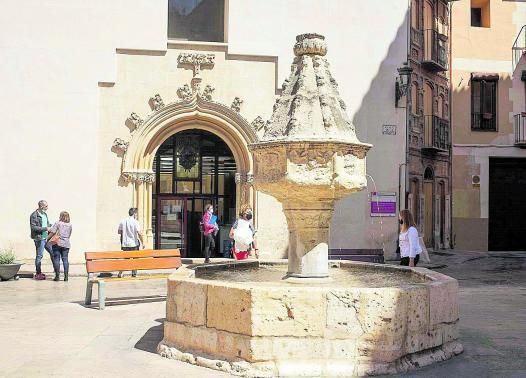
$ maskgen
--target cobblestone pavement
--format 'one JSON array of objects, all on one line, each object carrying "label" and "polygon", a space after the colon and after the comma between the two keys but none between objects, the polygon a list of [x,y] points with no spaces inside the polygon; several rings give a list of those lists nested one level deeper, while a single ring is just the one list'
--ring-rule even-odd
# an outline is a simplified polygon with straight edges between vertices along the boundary
[{"label": "cobblestone pavement", "polygon": [[441,251],[430,255],[432,263],[430,267],[442,267],[434,270],[456,278],[460,283],[460,337],[464,347],[464,353],[448,361],[424,368],[398,377],[424,377],[428,378],[441,377],[473,377],[477,378],[494,377],[526,377],[526,252],[493,252],[487,253],[460,251]]},{"label": "cobblestone pavement", "polygon": [[[25,279],[0,283],[0,377],[121,377],[219,377],[228,375],[160,357],[155,353],[156,344],[162,339],[162,322],[165,315],[166,283],[161,280],[116,283],[107,285],[108,304],[105,311],[84,307],[85,277],[72,277],[68,283]],[[463,354],[451,360],[400,376],[409,377],[526,377],[526,252],[483,253],[460,251],[441,251],[431,254],[432,263],[427,266],[458,279],[460,284],[461,322],[461,340],[466,350]],[[71,269],[79,275],[84,274],[82,265]]]}]

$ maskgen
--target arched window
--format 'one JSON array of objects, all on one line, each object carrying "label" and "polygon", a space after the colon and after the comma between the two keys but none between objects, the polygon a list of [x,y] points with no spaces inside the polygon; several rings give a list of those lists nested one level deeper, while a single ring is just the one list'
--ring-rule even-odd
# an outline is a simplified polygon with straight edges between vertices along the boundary
[{"label": "arched window", "polygon": [[434,51],[433,47],[434,43],[434,33],[435,35],[434,26],[434,17],[433,4],[428,0],[424,0],[423,26],[424,40],[424,60],[432,60]]},{"label": "arched window", "polygon": [[424,115],[429,116],[433,115],[433,87],[431,84],[427,83],[424,86]]},{"label": "arched window", "polygon": [[433,116],[434,112],[433,111],[433,87],[429,83],[425,83],[424,88],[424,102],[423,106],[424,110],[424,146],[433,146],[433,123],[434,125]]},{"label": "arched window", "polygon": [[445,118],[444,115],[444,98],[441,94],[437,99],[437,108],[436,115],[440,118],[442,119]]},{"label": "arched window", "polygon": [[432,168],[431,167],[427,167],[424,172],[424,180],[433,180],[434,178],[434,173]]}]

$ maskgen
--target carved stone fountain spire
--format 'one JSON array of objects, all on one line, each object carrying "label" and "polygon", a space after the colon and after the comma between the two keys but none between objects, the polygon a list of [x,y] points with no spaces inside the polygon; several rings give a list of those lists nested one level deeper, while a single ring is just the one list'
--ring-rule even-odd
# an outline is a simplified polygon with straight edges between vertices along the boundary
[{"label": "carved stone fountain spire", "polygon": [[328,233],[334,207],[334,201],[350,193],[362,190],[366,185],[365,155],[372,145],[362,143],[357,139],[354,128],[346,112],[346,107],[339,94],[337,84],[332,76],[326,59],[327,47],[323,36],[316,34],[303,34],[296,37],[294,48],[295,57],[289,78],[284,82],[282,94],[274,106],[274,111],[261,141],[249,146],[254,155],[255,162],[254,185],[256,189],[274,196],[282,203],[289,229],[288,275],[294,277],[320,278],[328,276]]},{"label": "carved stone fountain spire", "polygon": [[328,62],[325,56],[327,52],[327,47],[323,36],[316,34],[304,34],[297,37],[297,41],[294,47],[295,58],[291,67],[291,74],[284,84],[282,94],[274,106],[274,111],[262,140],[320,140],[318,139],[344,141],[353,143],[358,142],[354,128],[347,114],[345,104],[338,93],[338,86],[330,71]]}]

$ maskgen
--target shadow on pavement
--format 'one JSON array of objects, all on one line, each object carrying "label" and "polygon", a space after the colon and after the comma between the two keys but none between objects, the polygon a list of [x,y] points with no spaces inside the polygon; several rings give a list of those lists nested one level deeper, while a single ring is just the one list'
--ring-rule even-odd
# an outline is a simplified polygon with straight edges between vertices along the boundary
[{"label": "shadow on pavement", "polygon": [[[106,307],[126,305],[147,303],[160,302],[166,301],[166,295],[152,295],[150,296],[124,297],[113,298],[107,297],[106,300]],[[75,301],[70,303],[78,304],[88,309],[94,309],[98,310],[98,300],[93,300],[91,305],[86,305],[83,300],[81,301]]]},{"label": "shadow on pavement", "polygon": [[157,352],[157,346],[162,339],[164,334],[163,329],[163,325],[165,318],[157,319],[155,321],[161,324],[159,324],[150,328],[137,342],[134,347],[137,349],[148,352],[156,354]]}]

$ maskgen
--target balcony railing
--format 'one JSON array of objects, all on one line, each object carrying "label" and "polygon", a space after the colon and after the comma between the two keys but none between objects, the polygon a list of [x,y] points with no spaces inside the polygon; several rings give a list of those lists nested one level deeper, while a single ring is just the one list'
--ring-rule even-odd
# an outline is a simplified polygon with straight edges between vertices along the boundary
[{"label": "balcony railing", "polygon": [[428,29],[423,31],[424,43],[424,51],[422,65],[427,69],[434,72],[444,71],[448,70],[448,37],[433,29]]},{"label": "balcony railing", "polygon": [[481,131],[497,131],[496,116],[494,113],[480,113],[474,112],[470,114],[472,118],[471,121],[471,126],[472,130]]},{"label": "balcony railing", "polygon": [[448,151],[450,147],[449,140],[449,121],[438,117],[439,116],[429,115],[424,117],[424,144],[421,148],[434,151]]},{"label": "balcony railing", "polygon": [[514,43],[512,47],[512,72],[514,72],[517,65],[524,54],[526,54],[526,25],[523,25],[518,34]]},{"label": "balcony railing", "polygon": [[514,115],[514,127],[515,141],[515,145],[522,148],[526,148],[526,112],[524,112]]}]

